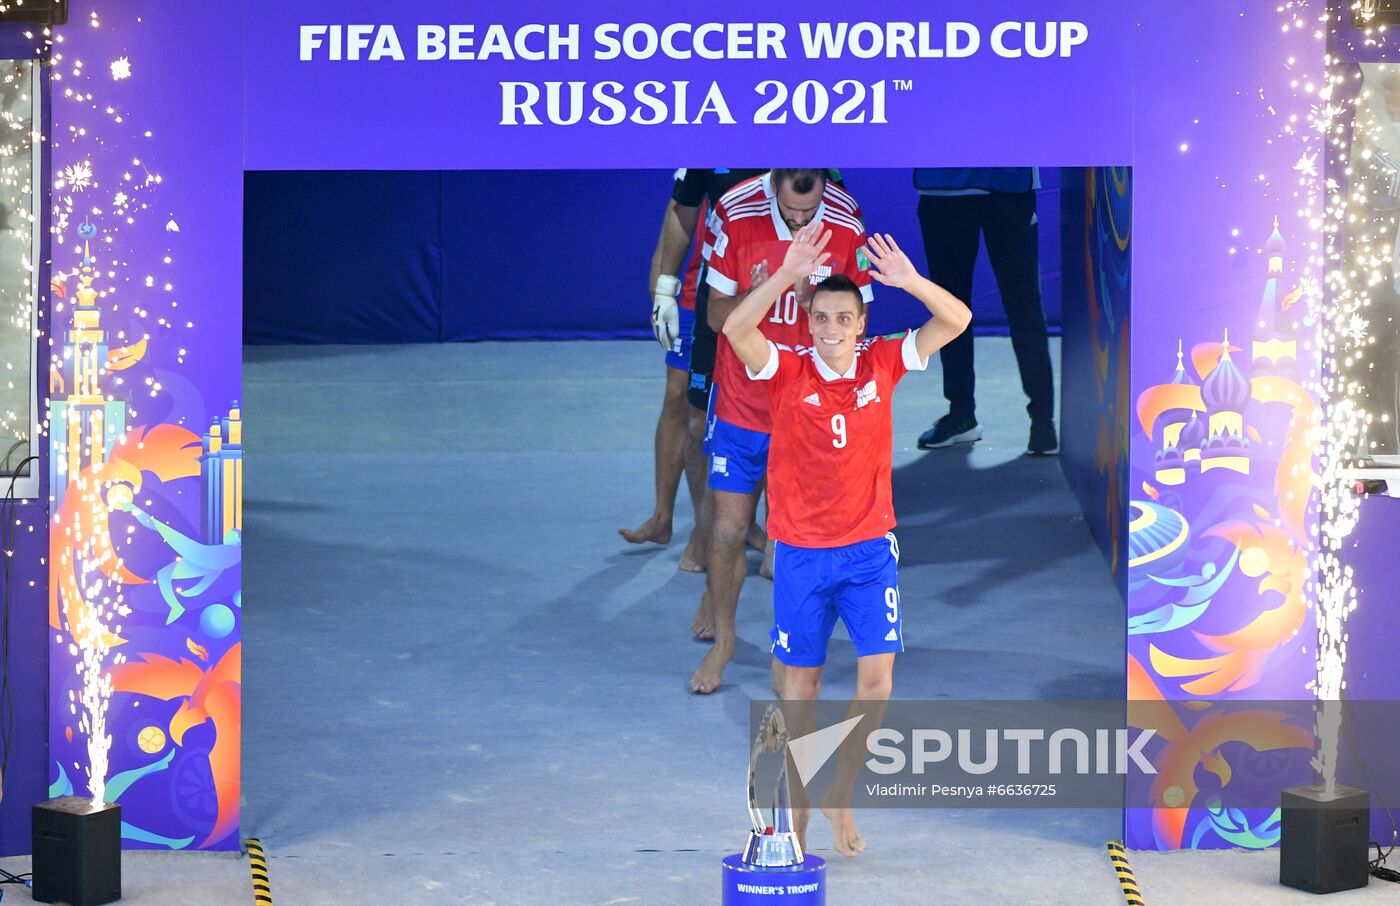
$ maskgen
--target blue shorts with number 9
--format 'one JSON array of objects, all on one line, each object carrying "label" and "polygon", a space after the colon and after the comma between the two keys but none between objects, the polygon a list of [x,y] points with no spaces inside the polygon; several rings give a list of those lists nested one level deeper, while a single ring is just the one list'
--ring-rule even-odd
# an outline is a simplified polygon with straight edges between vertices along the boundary
[{"label": "blue shorts with number 9", "polygon": [[897,576],[898,544],[892,532],[884,537],[837,548],[801,548],[777,542],[774,567],[774,627],[771,634],[773,656],[788,666],[812,667],[824,664],[828,643],[838,616],[843,620],[858,656],[903,652],[902,623]]}]

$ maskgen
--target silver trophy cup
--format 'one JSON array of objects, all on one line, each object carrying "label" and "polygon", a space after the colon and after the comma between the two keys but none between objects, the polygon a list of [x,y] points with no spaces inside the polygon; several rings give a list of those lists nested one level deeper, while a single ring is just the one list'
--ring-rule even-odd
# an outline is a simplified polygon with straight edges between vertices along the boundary
[{"label": "silver trophy cup", "polygon": [[[793,829],[787,769],[787,748],[789,739],[781,710],[776,706],[769,706],[761,722],[752,747],[748,773],[747,796],[752,827],[741,856],[743,863],[759,867],[788,867],[801,864],[804,859],[801,846]],[[766,757],[771,759],[775,754],[779,760],[768,819],[758,801],[758,771],[760,760]]]}]

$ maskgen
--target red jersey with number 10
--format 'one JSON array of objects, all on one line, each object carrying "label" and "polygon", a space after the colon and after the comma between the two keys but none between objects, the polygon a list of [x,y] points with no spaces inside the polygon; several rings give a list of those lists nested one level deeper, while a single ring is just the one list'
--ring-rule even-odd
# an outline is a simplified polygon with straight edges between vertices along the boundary
[{"label": "red jersey with number 10", "polygon": [[836,374],[811,347],[795,350],[773,346],[768,365],[752,379],[756,386],[766,389],[772,406],[773,424],[768,457],[769,536],[790,545],[807,548],[834,548],[882,537],[895,526],[891,487],[892,441],[891,399],[896,383],[910,370],[924,370],[928,360],[918,358],[914,331],[859,342],[851,369],[844,375]]},{"label": "red jersey with number 10", "polygon": [[[715,291],[736,297],[756,286],[755,272],[762,266],[767,274],[775,273],[781,266],[793,236],[779,211],[769,174],[738,184],[721,198],[706,224],[709,253],[706,281]],[[860,288],[864,302],[872,299],[868,261],[860,251],[866,240],[860,209],[850,195],[833,183],[828,181],[815,217],[833,231],[827,250],[831,257],[809,280],[817,284],[833,273],[847,274]],[[750,384],[745,368],[722,333],[719,338],[713,382],[718,386],[715,413],[718,418],[749,430],[768,433],[772,430],[768,402],[763,390]],[[805,310],[798,305],[795,291],[789,290],[780,297],[759,327],[768,340],[792,347],[809,345],[812,339]]]}]

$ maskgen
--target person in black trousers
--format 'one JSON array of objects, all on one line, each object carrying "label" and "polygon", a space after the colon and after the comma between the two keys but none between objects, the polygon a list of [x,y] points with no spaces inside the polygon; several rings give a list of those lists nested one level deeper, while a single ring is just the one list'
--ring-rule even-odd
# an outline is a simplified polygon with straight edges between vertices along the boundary
[{"label": "person in black trousers", "polygon": [[[970,306],[974,265],[983,236],[1004,307],[1031,422],[1027,453],[1035,456],[1058,453],[1058,441],[1054,420],[1054,390],[1045,319],[1040,292],[1036,198],[1038,171],[1034,168],[922,168],[914,170],[914,183],[920,194],[918,212],[930,278]],[[934,449],[975,442],[983,436],[976,418],[973,332],[967,330],[940,350],[945,395],[950,410],[918,438],[920,449]]]}]

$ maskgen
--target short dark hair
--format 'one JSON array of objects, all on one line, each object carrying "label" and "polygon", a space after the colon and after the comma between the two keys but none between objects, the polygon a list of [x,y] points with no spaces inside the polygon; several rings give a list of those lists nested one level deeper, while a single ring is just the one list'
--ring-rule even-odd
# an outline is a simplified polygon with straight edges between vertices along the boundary
[{"label": "short dark hair", "polygon": [[793,190],[800,194],[806,194],[819,187],[823,187],[828,180],[830,170],[823,168],[773,168],[772,173],[773,187],[775,191],[786,182],[791,184]]},{"label": "short dark hair", "polygon": [[819,292],[840,293],[850,293],[854,298],[858,307],[858,311],[864,311],[864,299],[860,288],[848,275],[841,273],[834,273],[815,286],[814,295]]}]

